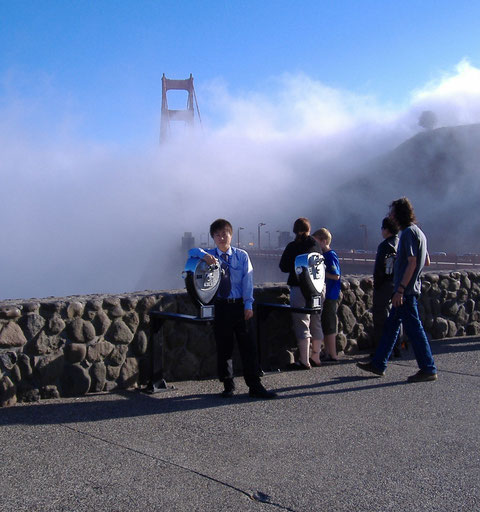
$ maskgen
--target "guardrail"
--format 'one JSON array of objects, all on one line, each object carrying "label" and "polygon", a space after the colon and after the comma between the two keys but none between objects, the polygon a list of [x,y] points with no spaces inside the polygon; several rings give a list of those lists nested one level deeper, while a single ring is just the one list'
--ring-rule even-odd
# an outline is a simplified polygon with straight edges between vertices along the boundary
[{"label": "guardrail", "polygon": [[[454,270],[461,269],[480,269],[480,255],[476,254],[464,255],[451,254],[443,255],[437,255],[433,252],[430,256],[432,269],[450,269]],[[376,253],[371,251],[361,253],[342,250],[337,251],[340,262],[350,263],[369,266],[373,268],[375,260]],[[263,250],[253,249],[249,249],[248,252],[252,258],[266,260],[274,260],[279,261],[284,249],[267,249]]]}]

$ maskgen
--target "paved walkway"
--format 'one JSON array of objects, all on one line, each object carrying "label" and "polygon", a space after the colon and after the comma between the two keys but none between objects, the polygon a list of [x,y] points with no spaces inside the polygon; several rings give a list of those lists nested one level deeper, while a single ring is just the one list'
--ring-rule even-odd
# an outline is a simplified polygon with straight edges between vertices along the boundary
[{"label": "paved walkway", "polygon": [[479,432],[480,374],[480,339],[460,338],[432,343],[440,378],[434,383],[406,384],[405,379],[417,369],[410,353],[390,364],[385,378],[370,377],[355,367],[356,358],[346,358],[341,364],[300,372],[287,372],[264,377],[266,386],[279,390],[279,399],[271,401],[249,400],[243,382],[239,379],[239,393],[232,400],[218,398],[219,384],[213,381],[175,383],[177,389],[151,396],[135,392],[96,395],[78,399],[49,400],[0,410],[0,511],[282,511],[423,511],[472,511],[480,509],[480,436]]}]

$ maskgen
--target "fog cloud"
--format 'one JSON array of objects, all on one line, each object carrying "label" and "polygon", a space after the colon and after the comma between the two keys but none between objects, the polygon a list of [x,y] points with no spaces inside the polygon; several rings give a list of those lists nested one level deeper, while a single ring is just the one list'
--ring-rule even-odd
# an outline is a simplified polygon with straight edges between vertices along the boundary
[{"label": "fog cloud", "polygon": [[295,217],[313,215],[322,207],[320,202],[339,181],[348,179],[363,163],[390,150],[419,131],[418,118],[422,110],[434,110],[442,126],[480,122],[480,70],[463,60],[453,72],[413,92],[409,104],[401,108],[382,105],[374,98],[334,89],[303,75],[285,75],[262,84],[261,91],[234,93],[224,84],[217,82],[197,84],[197,96],[203,116],[204,130],[189,138],[179,137],[160,147],[121,148],[119,144],[107,144],[80,136],[77,127],[82,112],[79,106],[64,98],[56,109],[41,107],[41,98],[26,98],[16,90],[0,102],[0,127],[2,194],[1,204],[2,236],[0,298],[56,296],[83,293],[133,291],[140,288],[162,289],[178,285],[183,263],[177,252],[184,231],[193,231],[198,244],[214,218],[225,217],[244,229],[241,238],[255,237],[258,221],[266,223],[273,239],[277,230],[290,230]]}]

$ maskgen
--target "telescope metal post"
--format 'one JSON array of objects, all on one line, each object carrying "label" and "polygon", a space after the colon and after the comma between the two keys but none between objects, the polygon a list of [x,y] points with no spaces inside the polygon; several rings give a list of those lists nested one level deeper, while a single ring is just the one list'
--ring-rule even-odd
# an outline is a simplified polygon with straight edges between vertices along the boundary
[{"label": "telescope metal post", "polygon": [[[174,385],[169,387],[164,378],[163,357],[163,344],[164,340],[163,331],[164,322],[167,320],[179,321],[189,323],[202,324],[206,325],[213,321],[213,317],[204,317],[161,311],[154,311],[149,313],[152,327],[151,332],[150,348],[151,368],[151,380],[144,391],[149,394],[153,394],[162,391],[175,389]],[[155,346],[155,338],[158,333],[159,339],[158,347],[159,357],[157,357]]]}]

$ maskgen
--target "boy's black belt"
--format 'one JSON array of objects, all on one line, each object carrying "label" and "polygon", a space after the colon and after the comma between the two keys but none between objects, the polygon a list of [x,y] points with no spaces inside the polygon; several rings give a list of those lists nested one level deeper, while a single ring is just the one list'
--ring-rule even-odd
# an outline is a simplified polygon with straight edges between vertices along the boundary
[{"label": "boy's black belt", "polygon": [[216,298],[214,302],[218,304],[230,304],[243,303],[243,299],[241,298]]}]

